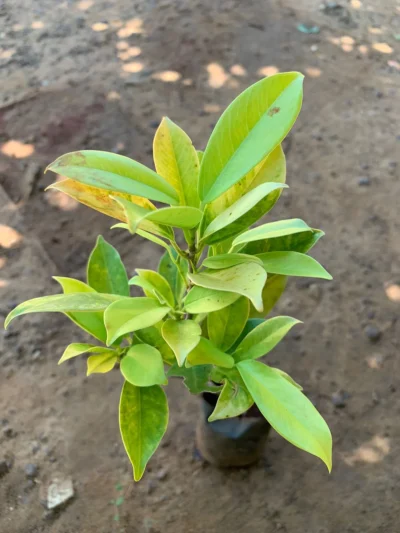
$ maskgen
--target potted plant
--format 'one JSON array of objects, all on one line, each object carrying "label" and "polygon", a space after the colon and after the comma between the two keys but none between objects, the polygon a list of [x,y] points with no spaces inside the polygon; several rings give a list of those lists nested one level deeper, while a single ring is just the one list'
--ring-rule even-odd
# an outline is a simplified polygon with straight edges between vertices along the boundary
[{"label": "potted plant", "polygon": [[[332,279],[326,270],[306,253],[324,234],[296,218],[266,223],[253,227],[276,203],[285,185],[285,157],[280,144],[293,125],[301,108],[303,76],[295,71],[267,77],[249,87],[232,102],[219,119],[204,152],[196,151],[187,135],[167,117],[162,120],[154,138],[154,157],[156,172],[125,156],[99,151],[81,151],[63,155],[47,168],[66,179],[50,186],[119,221],[114,226],[151,241],[165,250],[157,271],[138,269],[130,281],[117,251],[100,236],[88,260],[87,282],[63,277],[55,277],[64,293],[32,299],[17,306],[6,318],[6,327],[17,316],[34,312],[62,312],[94,338],[93,343],[74,342],[65,349],[59,363],[87,353],[87,374],[106,373],[118,365],[124,379],[119,409],[121,435],[137,481],[142,477],[147,463],[159,445],[168,424],[168,405],[164,389],[170,376],[181,376],[191,393],[203,395],[203,416],[198,429],[198,446],[207,459],[218,464],[248,464],[257,458],[270,425],[294,445],[320,458],[331,471],[332,438],[328,426],[294,380],[284,372],[261,362],[259,358],[269,353],[298,321],[286,315],[265,319],[284,289],[287,276],[309,276]],[[130,285],[138,286],[145,295],[131,298]],[[158,208],[152,202],[169,205]]]}]

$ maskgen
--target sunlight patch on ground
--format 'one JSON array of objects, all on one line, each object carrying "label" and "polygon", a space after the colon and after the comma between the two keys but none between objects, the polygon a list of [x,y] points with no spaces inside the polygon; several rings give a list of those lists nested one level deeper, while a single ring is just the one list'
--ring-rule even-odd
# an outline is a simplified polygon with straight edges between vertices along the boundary
[{"label": "sunlight patch on ground", "polygon": [[35,149],[33,144],[26,144],[20,141],[16,140],[10,140],[2,145],[1,150],[2,153],[7,156],[12,157],[19,159],[22,159],[30,156],[34,153]]},{"label": "sunlight patch on ground", "polygon": [[125,61],[131,58],[139,56],[141,54],[141,50],[140,47],[129,47],[127,50],[119,52],[118,55],[119,59]]},{"label": "sunlight patch on ground", "polygon": [[0,257],[0,269],[4,267],[7,261],[5,257]]},{"label": "sunlight patch on ground", "polygon": [[92,0],[82,0],[77,4],[77,8],[82,11],[85,11],[89,9],[94,5],[94,1]]},{"label": "sunlight patch on ground", "polygon": [[400,63],[397,61],[393,60],[389,60],[388,62],[388,66],[394,68],[399,71],[400,71]]},{"label": "sunlight patch on ground", "polygon": [[141,62],[131,62],[122,65],[122,69],[124,72],[131,73],[137,73],[143,70],[143,63]]},{"label": "sunlight patch on ground", "polygon": [[344,456],[344,460],[349,466],[353,466],[358,462],[373,464],[380,462],[390,453],[390,444],[388,438],[376,435],[368,442],[360,446],[352,453]]},{"label": "sunlight patch on ground", "polygon": [[190,78],[185,78],[184,80],[183,78],[182,84],[185,86],[192,86],[193,84],[193,80]]},{"label": "sunlight patch on ground", "polygon": [[239,64],[234,64],[230,69],[231,74],[242,77],[247,75],[247,71],[246,70],[243,66]]},{"label": "sunlight patch on ground", "polygon": [[209,103],[211,104],[205,104],[203,108],[203,110],[207,113],[216,113],[221,111],[221,106],[217,104]]},{"label": "sunlight patch on ground", "polygon": [[40,29],[44,28],[45,24],[41,21],[33,21],[31,25],[31,28],[34,29]]},{"label": "sunlight patch on ground", "polygon": [[176,82],[181,78],[181,74],[179,72],[171,70],[164,70],[166,71],[162,71],[152,74],[152,78],[160,81],[168,83],[172,83]]},{"label": "sunlight patch on ground", "polygon": [[368,53],[368,49],[369,49],[367,45],[360,45],[358,46],[358,50],[362,55],[366,55]]},{"label": "sunlight patch on ground", "polygon": [[121,98],[120,94],[116,91],[110,91],[107,95],[106,97],[108,101],[116,101],[121,99]]},{"label": "sunlight patch on ground", "polygon": [[389,300],[396,303],[400,303],[400,284],[392,282],[389,282],[385,284],[385,293]]},{"label": "sunlight patch on ground", "polygon": [[1,279],[0,280],[0,288],[3,288],[9,285],[9,282],[7,280]]},{"label": "sunlight patch on ground", "polygon": [[116,48],[121,51],[126,50],[129,48],[129,43],[126,41],[120,41],[116,43]]},{"label": "sunlight patch on ground", "polygon": [[310,77],[312,78],[316,78],[320,77],[322,73],[321,69],[320,69],[316,67],[306,67],[305,70],[306,74]]},{"label": "sunlight patch on ground", "polygon": [[7,249],[13,248],[15,246],[20,243],[23,237],[19,232],[7,225],[0,224],[0,246]]},{"label": "sunlight patch on ground", "polygon": [[378,35],[382,34],[383,32],[382,28],[375,27],[370,26],[368,29],[369,33],[373,34]]},{"label": "sunlight patch on ground", "polygon": [[118,37],[123,38],[129,37],[130,36],[134,34],[139,34],[143,33],[143,21],[139,18],[133,18],[125,23],[123,27],[119,29],[118,34],[117,32]]},{"label": "sunlight patch on ground", "polygon": [[223,87],[229,78],[229,76],[221,65],[217,63],[211,63],[207,66],[208,78],[208,83],[210,87],[217,89]]},{"label": "sunlight patch on ground", "polygon": [[387,43],[381,42],[383,43],[376,43],[372,44],[372,48],[376,51],[377,51],[383,54],[390,54],[393,52],[393,48],[389,45]]},{"label": "sunlight patch on ground", "polygon": [[7,50],[0,49],[0,59],[4,59],[5,60],[9,59],[15,54],[16,50],[15,48],[11,49],[7,49]]},{"label": "sunlight patch on ground", "polygon": [[95,23],[91,26],[91,27],[93,31],[97,32],[101,32],[107,30],[109,26],[107,23],[99,22]]},{"label": "sunlight patch on ground", "polygon": [[269,66],[265,66],[258,69],[257,74],[260,76],[265,76],[265,77],[274,75],[275,74],[279,73],[279,68],[275,66],[271,65]]},{"label": "sunlight patch on ground", "polygon": [[350,4],[353,9],[357,9],[357,10],[361,8],[362,6],[362,2],[359,0],[351,0]]}]

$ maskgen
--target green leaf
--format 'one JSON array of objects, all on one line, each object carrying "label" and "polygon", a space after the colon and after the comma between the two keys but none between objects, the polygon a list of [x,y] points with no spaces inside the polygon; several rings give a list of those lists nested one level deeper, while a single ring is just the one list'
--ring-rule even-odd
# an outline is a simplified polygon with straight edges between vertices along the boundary
[{"label": "green leaf", "polygon": [[63,193],[83,204],[106,215],[119,220],[122,222],[127,222],[124,211],[120,205],[116,203],[112,197],[122,197],[138,205],[148,209],[155,209],[155,207],[148,199],[133,195],[121,193],[116,191],[110,191],[86,185],[77,181],[67,178],[67,179],[53,183],[46,189],[54,189]]},{"label": "green leaf", "polygon": [[119,421],[121,434],[123,443],[128,456],[132,464],[134,472],[134,480],[139,481],[143,475],[147,463],[158,447],[167,428],[168,422],[168,407],[166,395],[163,390],[158,384],[151,387],[137,387],[125,381],[122,391],[119,408]]},{"label": "green leaf", "polygon": [[251,360],[240,362],[237,367],[248,389],[259,409],[271,425],[278,433],[292,444],[305,451],[320,458],[326,465],[330,473],[332,466],[332,436],[326,423],[310,401],[304,396],[300,390],[283,377],[263,363]]},{"label": "green leaf", "polygon": [[111,353],[105,350],[102,354],[89,356],[87,360],[87,376],[94,373],[106,373],[112,370],[117,362],[118,358],[115,352]]},{"label": "green leaf", "polygon": [[260,254],[265,252],[284,251],[295,251],[301,253],[307,253],[318,241],[324,234],[323,231],[309,228],[309,230],[285,236],[261,240],[248,243],[243,247],[242,252],[248,254]]},{"label": "green leaf", "polygon": [[248,300],[242,296],[237,301],[221,310],[209,314],[207,320],[209,338],[215,346],[225,352],[231,347],[240,335],[248,319],[250,305]]},{"label": "green leaf", "polygon": [[5,322],[5,328],[7,328],[10,322],[17,317],[25,314],[39,312],[74,312],[78,311],[83,312],[90,312],[104,310],[112,303],[118,299],[117,295],[93,293],[77,293],[75,294],[60,294],[47,296],[31,299],[20,304],[12,311],[8,315]]},{"label": "green leaf", "polygon": [[157,173],[170,183],[177,192],[179,197],[180,204],[187,206],[198,207],[200,203],[198,193],[199,157],[190,139],[184,131],[167,117],[164,117],[155,135],[154,139],[153,148],[154,160]]},{"label": "green leaf", "polygon": [[115,191],[142,197],[174,205],[178,204],[178,196],[172,186],[153,171],[140,163],[121,155],[108,152],[88,150],[65,154],[49,165],[46,170],[50,170],[65,177],[73,179],[84,184],[106,190]]},{"label": "green leaf", "polygon": [[265,284],[267,277],[265,270],[259,265],[255,263],[244,263],[229,268],[215,271],[193,274],[188,274],[189,279],[196,285],[206,288],[211,289],[238,293],[250,299],[256,309],[260,311],[263,311],[262,296],[262,290]]},{"label": "green leaf", "polygon": [[169,207],[157,210],[151,211],[143,218],[155,223],[186,229],[191,229],[197,227],[201,220],[203,213],[201,210],[194,207],[184,206],[179,206],[175,207]]},{"label": "green leaf", "polygon": [[184,367],[179,367],[177,363],[168,370],[168,377],[180,377],[184,378],[184,384],[192,394],[200,394],[203,392],[209,392],[216,393],[221,390],[221,386],[210,385],[210,375],[212,367],[211,365],[199,365],[188,368]]},{"label": "green leaf", "polygon": [[246,359],[256,359],[270,352],[282,339],[295,324],[302,323],[298,320],[287,316],[278,316],[265,321],[252,330],[243,340],[237,348],[234,354],[235,361],[239,362]]},{"label": "green leaf", "polygon": [[167,384],[167,380],[164,371],[163,360],[160,352],[155,348],[146,344],[139,344],[130,348],[126,354],[122,359],[120,365],[120,369],[122,374],[127,381],[133,385],[141,387],[148,387],[159,384]]},{"label": "green leaf", "polygon": [[265,285],[262,293],[263,307],[264,307],[263,312],[259,313],[252,305],[249,313],[251,318],[259,317],[259,318],[267,316],[273,308],[277,302],[284,291],[287,281],[287,277],[279,275],[268,275],[267,281]]},{"label": "green leaf", "polygon": [[299,276],[321,278],[331,280],[332,276],[313,258],[301,253],[290,251],[288,252],[269,252],[258,255],[258,256],[262,261],[265,269],[268,273],[279,274],[289,276]]},{"label": "green leaf", "polygon": [[84,353],[113,353],[115,354],[114,350],[103,347],[85,343],[72,343],[66,348],[62,356],[58,362],[60,364],[66,361]]},{"label": "green leaf", "polygon": [[[163,301],[160,303],[165,303],[172,308],[174,307],[175,303],[174,295],[173,295],[171,287],[165,278],[159,273],[151,270],[141,269],[136,269],[137,272],[140,278],[144,280],[148,283],[152,290],[161,295]],[[131,285],[134,278],[129,281]]]},{"label": "green leaf", "polygon": [[152,233],[171,240],[174,238],[173,230],[170,227],[158,224],[147,219],[146,215],[155,212],[156,208],[152,210],[143,208],[142,206],[135,204],[124,198],[120,197],[112,197],[117,204],[120,205],[124,212],[128,223],[128,229],[132,234],[139,233],[139,231],[144,231],[148,233]]},{"label": "green leaf", "polygon": [[200,340],[201,332],[201,328],[198,324],[191,320],[176,321],[176,320],[169,319],[162,325],[162,336],[173,351],[179,366],[182,366],[185,362],[187,355],[196,347]]},{"label": "green leaf", "polygon": [[188,263],[180,258],[175,250],[171,250],[172,256],[175,257],[175,263],[172,259],[170,254],[166,253],[162,256],[158,267],[158,271],[168,282],[172,290],[176,300],[179,302],[185,289],[185,283],[177,267],[176,263],[178,263],[183,274],[186,275],[188,271]]},{"label": "green leaf", "polygon": [[[82,329],[104,343],[106,342],[107,334],[104,323],[104,311],[99,312],[89,313],[86,312],[82,313],[66,313],[66,316]],[[85,293],[89,292],[92,293],[96,291],[88,285],[78,280],[65,277],[53,277],[62,287],[64,294],[69,294],[81,292]]]},{"label": "green leaf", "polygon": [[234,381],[226,379],[222,390],[218,397],[217,403],[211,415],[209,416],[208,421],[211,422],[221,419],[232,418],[240,415],[247,411],[254,403],[254,401],[247,389],[239,373],[237,371],[237,376]]},{"label": "green leaf", "polygon": [[[215,200],[206,206],[205,213],[205,217],[208,222],[227,209],[244,195],[261,184],[269,182],[284,183],[286,179],[286,165],[285,156],[281,146],[279,145],[256,166],[233,186]],[[272,207],[279,198],[282,190],[278,189],[268,197]]]},{"label": "green leaf", "polygon": [[306,231],[311,231],[311,228],[303,221],[299,219],[290,219],[267,223],[247,231],[238,236],[233,242],[233,246],[237,246],[246,243],[266,239],[270,239],[287,235],[289,235]]},{"label": "green leaf", "polygon": [[277,195],[272,193],[288,186],[282,183],[267,182],[260,185],[246,194],[225,210],[210,223],[205,230],[201,240],[208,244],[213,244],[224,240],[234,235],[236,235],[256,222],[272,208],[277,199]]},{"label": "green leaf", "polygon": [[264,319],[260,318],[249,318],[246,323],[244,328],[237,340],[235,341],[234,345],[230,348],[229,353],[234,353],[239,345],[248,334],[259,325],[263,323],[264,323]]},{"label": "green leaf", "polygon": [[282,370],[277,368],[271,367],[270,368],[271,370],[277,373],[286,380],[301,391],[303,390],[303,387],[295,381],[292,377]]},{"label": "green leaf", "polygon": [[188,293],[184,300],[184,310],[191,314],[207,313],[219,310],[231,304],[239,298],[239,294],[232,292],[225,292],[221,290],[215,290],[194,286]]},{"label": "green leaf", "polygon": [[115,248],[104,240],[103,236],[98,236],[96,244],[89,258],[87,269],[87,274],[88,284],[99,293],[117,294],[124,296],[130,296],[129,290],[127,274],[119,254]]},{"label": "green leaf", "polygon": [[232,368],[234,364],[234,360],[232,356],[221,351],[208,340],[203,337],[201,337],[199,342],[195,348],[190,352],[186,359],[186,366],[207,365],[211,364],[225,368]]},{"label": "green leaf", "polygon": [[161,332],[162,322],[160,322],[152,326],[136,331],[134,337],[133,342],[137,344],[138,343],[148,344],[156,348],[161,354],[165,363],[171,365],[175,363],[175,355],[162,336]]},{"label": "green leaf", "polygon": [[240,180],[278,145],[288,133],[293,125],[301,108],[303,76],[299,73],[291,72],[271,76],[263,79],[248,88],[234,100],[221,116],[209,140],[201,163],[199,181],[199,195],[204,204],[211,202]]},{"label": "green leaf", "polygon": [[230,254],[225,254],[213,256],[207,258],[203,261],[202,266],[212,269],[222,269],[231,267],[239,264],[246,263],[257,263],[262,265],[262,261],[258,257],[250,255],[239,253],[228,253]]},{"label": "green leaf", "polygon": [[[158,301],[151,298],[140,297],[138,298],[131,298],[117,302],[109,306],[106,310],[104,317],[105,324],[107,332],[107,345],[111,344],[121,336],[134,331],[152,326],[158,322],[170,311],[170,307],[161,306]],[[122,305],[115,305],[117,303]]]}]

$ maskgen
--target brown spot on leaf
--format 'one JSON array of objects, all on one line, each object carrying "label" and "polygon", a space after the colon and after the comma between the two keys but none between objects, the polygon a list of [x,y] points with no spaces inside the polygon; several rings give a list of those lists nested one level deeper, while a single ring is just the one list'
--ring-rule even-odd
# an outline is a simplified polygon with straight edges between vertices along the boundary
[{"label": "brown spot on leaf", "polygon": [[275,107],[271,108],[268,112],[268,116],[272,116],[280,112],[280,108],[278,107]]}]

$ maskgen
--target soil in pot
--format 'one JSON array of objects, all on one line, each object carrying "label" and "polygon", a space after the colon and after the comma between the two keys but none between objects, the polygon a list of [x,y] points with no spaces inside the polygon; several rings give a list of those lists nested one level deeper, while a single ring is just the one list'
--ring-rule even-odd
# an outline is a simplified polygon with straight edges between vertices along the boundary
[{"label": "soil in pot", "polygon": [[205,392],[201,398],[201,415],[197,424],[196,435],[197,450],[206,461],[218,467],[244,467],[255,463],[262,457],[267,439],[271,426],[265,419],[257,407],[253,405],[248,411],[237,417],[208,422],[208,418],[211,414],[217,402],[218,395]]}]

